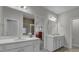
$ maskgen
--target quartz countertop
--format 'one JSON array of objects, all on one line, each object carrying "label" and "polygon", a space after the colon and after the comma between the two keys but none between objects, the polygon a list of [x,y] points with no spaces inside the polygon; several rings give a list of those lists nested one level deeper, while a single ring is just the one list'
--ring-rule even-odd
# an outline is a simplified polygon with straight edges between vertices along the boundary
[{"label": "quartz countertop", "polygon": [[48,37],[53,37],[51,38],[56,37],[60,37],[65,35],[48,35]]},{"label": "quartz countertop", "polygon": [[32,37],[31,38],[27,36],[23,36],[19,38],[20,37],[13,37],[5,36],[7,37],[4,36],[2,37],[0,37],[0,44],[4,44],[11,43],[21,42],[28,41],[38,40],[40,38]]}]

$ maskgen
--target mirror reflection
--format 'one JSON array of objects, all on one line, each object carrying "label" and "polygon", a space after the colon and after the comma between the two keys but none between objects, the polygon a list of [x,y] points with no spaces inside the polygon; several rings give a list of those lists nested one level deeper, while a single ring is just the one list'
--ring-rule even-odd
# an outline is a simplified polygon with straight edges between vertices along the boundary
[{"label": "mirror reflection", "polygon": [[28,35],[30,32],[33,36],[34,34],[34,19],[26,18],[28,17],[23,17],[23,35]]},{"label": "mirror reflection", "polygon": [[57,23],[57,19],[55,17],[51,16],[50,15],[48,22],[48,34],[51,35],[57,34],[58,24]]}]

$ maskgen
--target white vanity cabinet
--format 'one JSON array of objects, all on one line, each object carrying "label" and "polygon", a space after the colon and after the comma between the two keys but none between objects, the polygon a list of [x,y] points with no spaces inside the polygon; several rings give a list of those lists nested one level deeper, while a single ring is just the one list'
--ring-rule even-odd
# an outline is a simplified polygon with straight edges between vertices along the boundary
[{"label": "white vanity cabinet", "polygon": [[45,48],[49,51],[54,51],[64,46],[64,36],[59,36],[57,37],[48,37],[47,40],[47,48]]},{"label": "white vanity cabinet", "polygon": [[0,44],[0,52],[39,52],[40,50],[40,40],[38,39],[34,40],[30,40],[26,41],[15,42],[9,43]]}]

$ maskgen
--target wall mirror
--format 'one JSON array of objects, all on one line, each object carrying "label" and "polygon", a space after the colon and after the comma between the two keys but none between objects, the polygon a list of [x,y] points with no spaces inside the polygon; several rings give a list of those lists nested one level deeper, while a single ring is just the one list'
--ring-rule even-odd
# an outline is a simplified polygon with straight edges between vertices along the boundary
[{"label": "wall mirror", "polygon": [[34,34],[34,19],[26,18],[28,17],[23,17],[23,35],[28,35],[28,33],[32,33],[33,36]]},{"label": "wall mirror", "polygon": [[51,16],[49,16],[48,23],[48,28],[47,26],[48,31],[48,35],[52,35],[57,34],[58,24],[57,23],[57,19],[55,17]]}]

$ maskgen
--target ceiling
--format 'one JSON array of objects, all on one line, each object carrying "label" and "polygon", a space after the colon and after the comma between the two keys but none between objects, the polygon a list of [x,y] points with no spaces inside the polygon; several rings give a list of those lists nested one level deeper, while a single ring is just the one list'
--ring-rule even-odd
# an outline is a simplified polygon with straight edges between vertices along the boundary
[{"label": "ceiling", "polygon": [[30,14],[26,13],[25,14],[24,12],[23,17],[31,19],[34,19],[34,16]]},{"label": "ceiling", "polygon": [[[6,6],[6,8],[9,8],[17,10],[22,12],[23,13],[23,17],[31,19],[34,19],[34,16],[33,15],[29,13],[27,9],[20,8],[20,6]],[[26,10],[27,10],[27,11],[26,12]]]},{"label": "ceiling", "polygon": [[45,6],[43,7],[57,14],[60,14],[67,11],[77,8],[79,6]]}]

